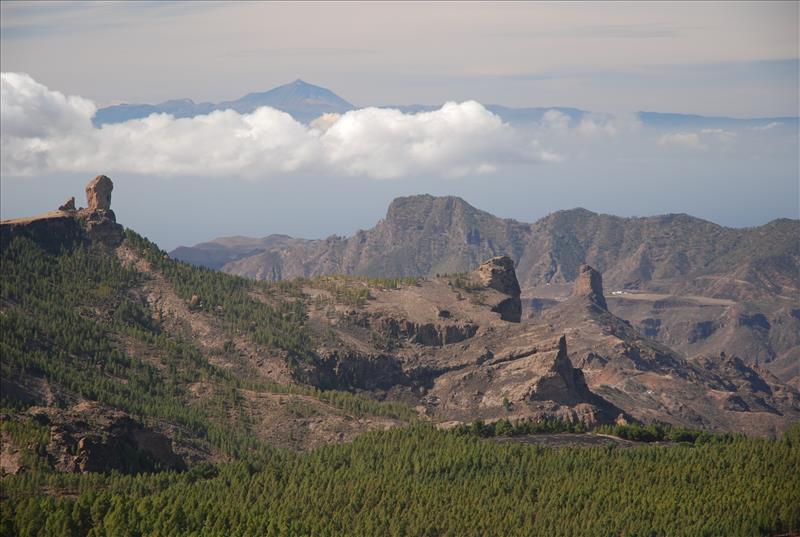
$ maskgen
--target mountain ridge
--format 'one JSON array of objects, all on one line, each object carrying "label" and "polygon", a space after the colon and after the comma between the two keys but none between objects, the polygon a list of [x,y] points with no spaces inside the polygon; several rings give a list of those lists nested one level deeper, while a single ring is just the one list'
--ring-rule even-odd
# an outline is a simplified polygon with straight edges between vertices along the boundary
[{"label": "mountain ridge", "polygon": [[[216,103],[204,102],[196,103],[190,98],[171,99],[157,104],[125,103],[99,108],[92,120],[96,128],[106,124],[144,118],[155,113],[171,114],[177,118],[184,118],[207,114],[216,110],[232,109],[242,113],[250,113],[260,106],[269,106],[288,113],[298,121],[307,123],[326,113],[342,113],[356,109],[354,105],[327,88],[310,84],[298,78],[294,81],[265,91],[250,92],[237,99]],[[771,117],[749,118],[714,117],[689,114],[637,111],[634,116],[645,125],[665,127],[724,127],[739,126],[750,127],[773,123],[784,124],[800,124],[800,117]],[[557,106],[545,107],[511,107],[498,104],[486,104],[485,108],[508,123],[517,124],[541,121],[545,113],[554,110],[568,117],[571,122],[576,124],[583,117],[590,116],[592,112],[572,107]],[[378,108],[389,108],[412,114],[439,110],[443,105],[429,105],[412,104],[408,105],[372,105]]]},{"label": "mountain ridge", "polygon": [[[744,359],[748,364],[766,363],[782,379],[800,386],[800,370],[797,366],[800,338],[789,327],[800,329],[800,319],[791,312],[800,309],[800,246],[795,239],[800,233],[800,221],[782,218],[754,228],[729,228],[684,213],[630,218],[595,213],[582,208],[557,211],[531,224],[495,217],[454,196],[439,197],[427,195],[399,197],[390,204],[384,217],[371,228],[346,237],[333,236],[320,240],[304,240],[275,235],[243,241],[239,247],[228,241],[209,241],[195,247],[182,247],[170,252],[174,258],[246,277],[271,280],[311,277],[335,273],[387,277],[431,276],[470,271],[486,258],[506,254],[514,259],[527,315],[532,315],[565,299],[582,265],[590,264],[603,273],[611,308],[636,324],[639,329],[688,355],[747,349]],[[764,317],[760,324],[749,320]]]}]

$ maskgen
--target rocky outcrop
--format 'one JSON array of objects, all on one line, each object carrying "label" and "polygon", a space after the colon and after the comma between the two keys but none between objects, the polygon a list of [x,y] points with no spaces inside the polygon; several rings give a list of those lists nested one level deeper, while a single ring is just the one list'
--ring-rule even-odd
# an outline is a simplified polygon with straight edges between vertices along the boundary
[{"label": "rocky outcrop", "polygon": [[474,336],[478,329],[478,325],[471,323],[460,324],[456,323],[417,323],[406,319],[382,318],[380,322],[380,329],[391,338],[404,338],[414,343],[425,346],[441,346],[461,342]]},{"label": "rocky outcrop", "polygon": [[495,290],[509,297],[500,299],[497,303],[492,305],[492,311],[499,313],[502,319],[511,322],[520,322],[522,310],[520,297],[521,291],[514,268],[514,261],[507,256],[499,256],[490,259],[479,266],[473,273],[480,283],[487,288]]},{"label": "rocky outcrop", "polygon": [[116,222],[115,215],[113,211],[109,209],[98,209],[94,210],[82,210],[78,212],[80,220],[81,220],[88,236],[92,241],[114,247],[119,245],[124,238],[124,230],[122,226]]},{"label": "rocky outcrop", "polygon": [[173,451],[171,440],[161,433],[148,429],[124,412],[108,408],[92,402],[83,402],[67,410],[47,407],[31,407],[27,413],[35,422],[50,429],[50,440],[46,448],[46,461],[58,471],[71,472],[106,472],[114,470],[126,473],[161,470],[181,470],[185,468],[184,461]]},{"label": "rocky outcrop", "polygon": [[484,286],[494,289],[502,293],[513,296],[520,296],[521,292],[519,284],[515,273],[513,260],[507,256],[498,256],[490,259],[481,264],[474,272]]},{"label": "rocky outcrop", "polygon": [[[581,370],[573,367],[567,352],[566,337],[562,335],[555,340],[542,342],[530,347],[509,350],[499,354],[486,363],[497,367],[497,377],[501,382],[504,377],[514,380],[516,385],[505,386],[510,399],[522,401],[552,401],[569,405],[593,402],[593,396],[586,385]],[[530,380],[516,384],[519,379],[526,377]]]},{"label": "rocky outcrop", "polygon": [[111,203],[111,193],[113,189],[113,183],[110,178],[104,175],[99,175],[88,183],[85,189],[87,198],[88,210],[109,210]]},{"label": "rocky outcrop", "polygon": [[76,209],[74,196],[68,199],[65,203],[58,207],[59,212],[60,211],[75,211]]},{"label": "rocky outcrop", "polygon": [[572,292],[572,297],[583,297],[587,298],[593,303],[604,309],[608,309],[606,301],[603,292],[602,275],[589,265],[583,265],[580,269],[579,273],[573,285]]},{"label": "rocky outcrop", "polygon": [[395,357],[387,355],[368,355],[353,351],[326,350],[322,349],[313,357],[313,363],[310,368],[301,366],[295,372],[295,377],[302,381],[323,389],[350,390],[386,390],[398,385],[408,384],[409,380],[403,371],[402,365]]},{"label": "rocky outcrop", "polygon": [[115,247],[121,243],[124,238],[124,228],[116,223],[115,214],[110,208],[111,192],[113,184],[109,178],[101,175],[90,181],[86,188],[87,198],[89,208],[75,210],[74,196],[56,210],[33,217],[7,220],[0,223],[0,247],[5,248],[15,237],[28,237],[46,250],[56,253],[63,248],[70,248],[80,243],[86,244],[93,242]]}]

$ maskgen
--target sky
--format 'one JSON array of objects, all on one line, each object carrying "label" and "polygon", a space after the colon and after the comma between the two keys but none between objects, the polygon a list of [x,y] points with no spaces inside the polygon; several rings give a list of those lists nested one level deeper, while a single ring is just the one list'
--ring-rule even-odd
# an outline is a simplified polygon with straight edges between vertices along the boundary
[{"label": "sky", "polygon": [[[0,7],[0,61],[2,65],[2,218],[10,218],[50,210],[74,194],[80,201],[84,183],[100,172],[115,180],[114,206],[119,220],[168,248],[230,234],[257,236],[278,233],[315,238],[374,226],[394,196],[424,193],[456,195],[499,216],[531,221],[557,210],[579,206],[628,217],[684,211],[729,226],[756,226],[778,217],[798,218],[798,123],[776,121],[720,127],[657,129],[637,122],[635,112],[645,110],[743,118],[797,117],[800,102],[798,2],[564,3],[485,2],[337,3],[134,2],[1,2]],[[163,115],[95,129],[90,118],[97,108],[120,102],[153,102],[186,97],[199,101],[227,101],[253,91],[263,91],[299,78],[329,88],[361,109],[305,125],[271,108],[242,115],[231,111],[179,120]],[[577,107],[593,113],[573,122],[554,111],[534,125],[508,125],[481,105]],[[418,116],[368,107],[395,104],[434,104],[443,108]]]}]

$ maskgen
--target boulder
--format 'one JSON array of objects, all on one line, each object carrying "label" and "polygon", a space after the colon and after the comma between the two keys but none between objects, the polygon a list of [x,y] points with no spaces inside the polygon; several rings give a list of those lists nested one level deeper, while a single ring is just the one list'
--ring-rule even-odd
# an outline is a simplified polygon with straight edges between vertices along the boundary
[{"label": "boulder", "polygon": [[113,183],[110,178],[104,175],[99,175],[87,184],[86,189],[87,202],[89,210],[110,210],[111,198],[111,193],[113,189]]}]

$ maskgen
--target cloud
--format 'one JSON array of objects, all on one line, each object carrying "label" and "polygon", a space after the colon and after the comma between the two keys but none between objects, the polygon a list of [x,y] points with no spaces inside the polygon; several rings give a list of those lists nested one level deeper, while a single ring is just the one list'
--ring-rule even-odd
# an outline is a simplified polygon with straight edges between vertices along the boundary
[{"label": "cloud", "polygon": [[701,143],[699,134],[690,132],[679,132],[662,135],[659,140],[659,145],[665,147],[670,146],[689,149],[700,150],[706,149],[706,146]]},{"label": "cloud", "polygon": [[379,178],[388,178],[436,170],[448,176],[457,176],[495,171],[500,162],[519,161],[548,161],[537,149],[526,145],[523,136],[477,102],[470,101],[459,104],[450,101],[437,111],[413,114],[406,114],[394,109],[368,108],[346,113],[330,126],[320,138],[328,162],[333,168],[357,175],[363,174]]},{"label": "cloud", "polygon": [[541,121],[542,128],[552,134],[563,136],[569,133],[570,123],[570,117],[558,110],[553,109],[545,111]]},{"label": "cloud", "polygon": [[63,171],[93,172],[98,170],[163,175],[233,176],[260,177],[303,170],[342,175],[360,175],[382,180],[426,173],[455,177],[488,173],[509,162],[558,162],[560,157],[475,102],[448,103],[436,111],[408,115],[397,110],[370,108],[322,116],[306,127],[285,113],[266,106],[246,115],[228,109],[181,120],[165,114],[95,128],[90,122],[96,106],[89,100],[52,91],[25,74],[2,73],[2,172],[11,176]]},{"label": "cloud", "polygon": [[75,96],[65,96],[59,92],[49,90],[26,74],[10,73],[3,73],[0,79],[0,109],[2,113],[2,123],[0,123],[0,132],[4,135],[12,135],[30,138],[47,136],[51,134],[66,132],[84,127],[96,110],[94,105],[91,101]]},{"label": "cloud", "polygon": [[771,122],[765,125],[757,126],[752,127],[752,130],[760,131],[764,131],[772,129],[780,126],[784,124],[781,122]]},{"label": "cloud", "polygon": [[703,151],[715,147],[725,150],[735,143],[738,135],[734,132],[725,130],[718,128],[706,128],[696,132],[675,132],[662,135],[659,139],[658,144],[663,147],[672,147],[693,150],[698,150]]},{"label": "cloud", "polygon": [[640,129],[642,125],[640,120],[633,114],[615,116],[592,114],[585,114],[576,128],[577,133],[585,137],[596,137],[600,136],[615,137],[623,133],[627,133],[634,132]]},{"label": "cloud", "polygon": [[736,140],[737,134],[733,132],[724,130],[719,128],[707,128],[700,130],[701,134],[710,137],[715,138],[719,142],[723,144],[728,144],[732,143]]}]

